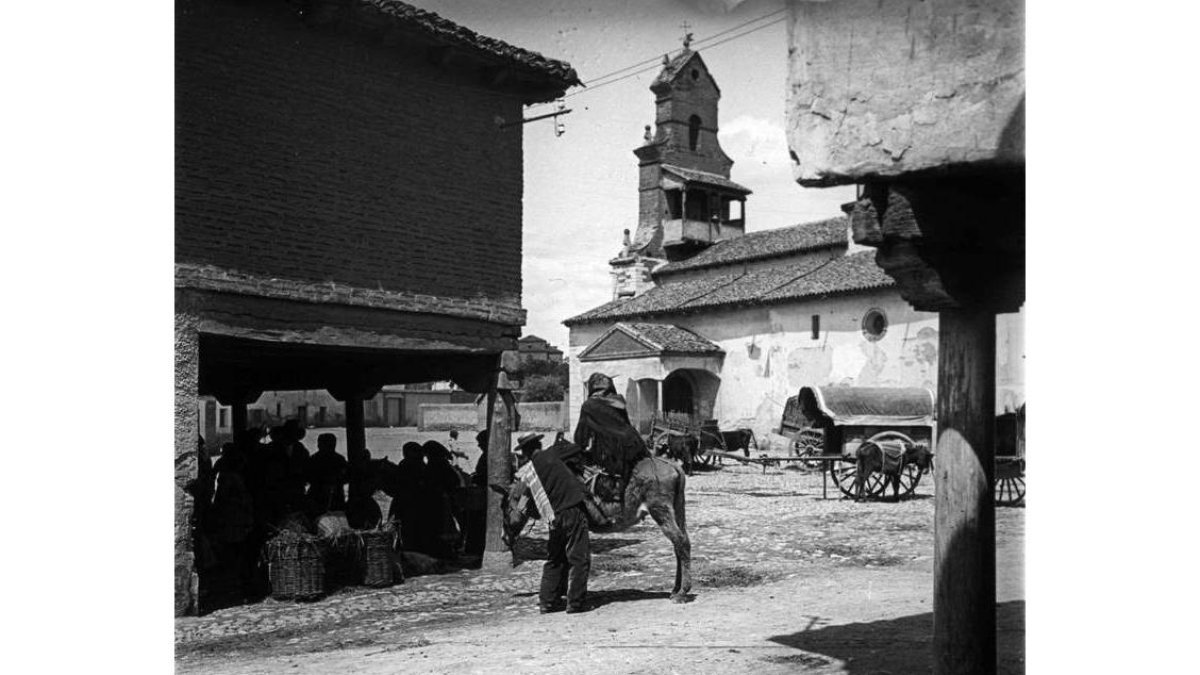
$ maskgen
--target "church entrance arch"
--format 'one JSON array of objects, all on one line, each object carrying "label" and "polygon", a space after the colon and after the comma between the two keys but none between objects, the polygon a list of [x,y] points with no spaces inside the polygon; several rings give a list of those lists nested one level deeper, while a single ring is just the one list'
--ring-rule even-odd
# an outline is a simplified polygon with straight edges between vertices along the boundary
[{"label": "church entrance arch", "polygon": [[716,399],[720,383],[720,377],[706,370],[687,368],[674,370],[663,380],[662,399],[662,410],[664,414],[686,414],[696,423],[713,418]]},{"label": "church entrance arch", "polygon": [[690,416],[695,414],[695,397],[692,385],[684,371],[674,371],[663,380],[663,411],[667,413],[683,413]]}]

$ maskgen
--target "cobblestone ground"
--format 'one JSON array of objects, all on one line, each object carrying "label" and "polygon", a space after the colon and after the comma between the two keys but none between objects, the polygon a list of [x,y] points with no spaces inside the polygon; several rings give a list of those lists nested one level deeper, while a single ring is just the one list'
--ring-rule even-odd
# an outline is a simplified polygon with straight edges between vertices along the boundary
[{"label": "cobblestone ground", "polygon": [[[178,672],[266,673],[329,670],[383,673],[405,668],[423,672],[648,672],[722,672],[751,667],[755,672],[890,673],[929,672],[932,619],[933,498],[929,475],[908,501],[859,503],[843,499],[831,483],[829,499],[823,499],[821,474],[741,465],[694,475],[688,483],[687,518],[693,549],[694,602],[678,606],[665,600],[675,577],[671,546],[649,519],[624,533],[594,534],[590,594],[596,609],[580,615],[538,615],[535,594],[545,547],[545,531],[539,523],[519,545],[523,563],[496,573],[469,570],[415,577],[389,589],[350,589],[311,603],[265,602],[176,620],[176,663]],[[997,508],[998,619],[1001,673],[1023,673],[1024,610],[1023,573],[1024,508]]]}]

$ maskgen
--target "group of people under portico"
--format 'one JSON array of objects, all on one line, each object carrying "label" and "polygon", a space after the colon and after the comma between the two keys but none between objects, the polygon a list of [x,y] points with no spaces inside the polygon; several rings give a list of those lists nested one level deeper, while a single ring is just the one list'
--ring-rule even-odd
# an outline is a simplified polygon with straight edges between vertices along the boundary
[{"label": "group of people under portico", "polygon": [[[204,588],[206,577],[220,576],[241,600],[265,597],[270,585],[260,553],[267,539],[283,528],[299,526],[315,532],[314,522],[325,513],[342,512],[353,529],[367,529],[391,520],[398,525],[402,549],[444,558],[483,553],[487,513],[455,510],[451,493],[469,485],[479,489],[488,485],[488,431],[481,431],[475,438],[481,453],[472,475],[454,467],[450,450],[437,441],[404,443],[400,462],[365,457],[352,463],[337,451],[337,436],[324,432],[317,437],[317,451],[311,454],[303,442],[307,431],[294,419],[263,432],[250,428],[222,447],[219,458],[213,464],[201,440],[199,477],[187,487],[195,499],[196,560]],[[553,445],[554,454],[541,449],[541,435],[522,435],[516,449],[548,487],[552,499],[551,556],[543,575],[542,608],[554,610],[564,594],[576,610],[586,594],[589,553],[586,516],[581,503],[587,493],[580,473],[585,462],[602,468],[617,479],[617,495],[633,464],[648,455],[643,441],[628,420],[624,402],[607,376],[595,375],[588,381],[589,397],[580,410],[573,443],[563,440]],[[379,492],[392,498],[386,514],[380,508]]]},{"label": "group of people under portico", "polygon": [[[317,436],[317,452],[311,453],[302,441],[307,432],[296,420],[289,420],[263,434],[260,429],[248,429],[223,447],[214,464],[201,437],[198,448],[199,476],[186,487],[194,499],[194,544],[202,588],[223,588],[222,596],[235,601],[265,597],[270,584],[260,553],[267,539],[286,528],[315,533],[318,518],[341,513],[351,529],[369,529],[391,520],[399,527],[402,550],[451,559],[464,551],[482,553],[484,519],[455,512],[452,493],[473,483],[471,477],[453,464],[451,450],[436,440],[404,443],[401,462],[366,457],[352,463],[337,450],[337,436],[327,432]],[[479,530],[463,534],[465,525]]]}]

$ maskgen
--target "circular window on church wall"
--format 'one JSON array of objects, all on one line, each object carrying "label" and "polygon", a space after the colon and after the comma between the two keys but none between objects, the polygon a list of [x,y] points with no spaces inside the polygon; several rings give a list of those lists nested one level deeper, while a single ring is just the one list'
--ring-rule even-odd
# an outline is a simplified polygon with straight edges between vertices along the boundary
[{"label": "circular window on church wall", "polygon": [[888,325],[888,321],[886,315],[882,309],[876,308],[871,308],[864,316],[862,322],[862,331],[865,338],[870,341],[877,341],[883,338],[887,331]]}]

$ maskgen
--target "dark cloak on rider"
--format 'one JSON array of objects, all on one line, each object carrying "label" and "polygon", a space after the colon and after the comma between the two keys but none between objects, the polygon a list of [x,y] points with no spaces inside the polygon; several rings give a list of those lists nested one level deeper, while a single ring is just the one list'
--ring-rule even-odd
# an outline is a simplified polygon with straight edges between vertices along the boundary
[{"label": "dark cloak on rider", "polygon": [[594,373],[587,381],[588,397],[581,406],[573,443],[589,452],[592,461],[609,473],[622,478],[627,478],[634,465],[648,454],[644,441],[629,420],[624,397],[616,393],[612,379],[600,373]]}]

